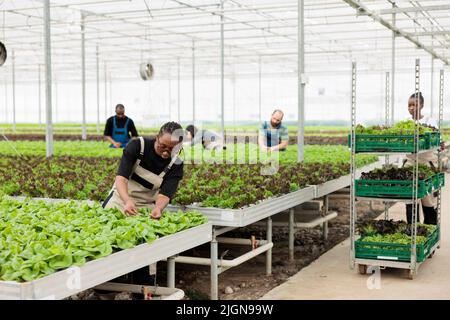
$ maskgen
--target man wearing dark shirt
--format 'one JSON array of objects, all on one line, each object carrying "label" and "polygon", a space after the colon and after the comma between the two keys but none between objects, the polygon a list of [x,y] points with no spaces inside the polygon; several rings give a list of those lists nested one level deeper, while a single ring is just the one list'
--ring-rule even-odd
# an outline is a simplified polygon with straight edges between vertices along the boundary
[{"label": "man wearing dark shirt", "polygon": [[122,104],[118,104],[115,109],[116,115],[109,118],[106,123],[104,133],[105,139],[111,143],[110,148],[124,148],[130,140],[130,132],[132,136],[137,138],[138,134],[133,121],[133,120],[125,116],[125,109]]},{"label": "man wearing dark shirt", "polygon": [[162,212],[168,204],[178,188],[179,181],[183,178],[183,162],[178,158],[178,154],[181,147],[184,133],[182,128],[178,123],[172,122],[168,122],[162,126],[156,138],[151,139],[147,138],[132,139],[125,148],[123,154],[112,191],[104,202],[103,207],[108,208],[116,207],[122,210],[125,214],[132,215],[136,214],[138,208],[143,208],[148,207],[152,209],[151,217],[156,219],[160,218]]}]

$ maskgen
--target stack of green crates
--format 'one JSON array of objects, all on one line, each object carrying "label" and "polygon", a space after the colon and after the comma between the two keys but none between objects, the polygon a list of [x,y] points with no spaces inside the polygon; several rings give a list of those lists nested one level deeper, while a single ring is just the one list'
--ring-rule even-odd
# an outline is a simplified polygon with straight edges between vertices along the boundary
[{"label": "stack of green crates", "polygon": [[[371,153],[414,153],[414,135],[381,135],[355,134],[355,152],[358,153],[366,152]],[[413,198],[413,181],[409,180],[355,180],[355,197],[387,198],[398,199],[409,199]],[[411,244],[376,243],[372,242],[364,242],[358,239],[355,243],[356,258],[401,261],[410,262],[411,258]],[[422,198],[430,194],[444,186],[445,180],[444,173],[438,173],[426,179],[418,181],[418,198]],[[437,227],[434,232],[430,235],[425,243],[416,245],[417,262],[423,262],[431,253],[431,251],[438,241],[440,231]],[[419,135],[418,147],[418,151],[433,149],[440,146],[440,132],[428,132]],[[351,134],[348,137],[348,146],[351,147]]]}]

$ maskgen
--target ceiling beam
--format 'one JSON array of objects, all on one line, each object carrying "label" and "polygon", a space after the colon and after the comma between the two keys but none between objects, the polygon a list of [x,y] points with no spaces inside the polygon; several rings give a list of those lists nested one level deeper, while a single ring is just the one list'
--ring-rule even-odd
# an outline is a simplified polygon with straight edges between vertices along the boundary
[{"label": "ceiling beam", "polygon": [[450,5],[432,5],[434,6],[430,6],[412,7],[404,8],[396,7],[391,9],[375,10],[373,11],[378,14],[385,15],[396,13],[418,12],[431,11],[437,11],[450,10]]},{"label": "ceiling beam", "polygon": [[450,35],[450,30],[437,31],[436,29],[436,31],[432,31],[416,32],[407,33],[408,35],[413,36],[434,36],[441,35],[443,36]]},{"label": "ceiling beam", "polygon": [[352,7],[357,10],[358,14],[363,14],[368,16],[378,22],[382,25],[396,33],[399,36],[403,37],[411,42],[419,48],[424,50],[430,54],[430,55],[436,59],[441,60],[444,64],[449,65],[449,62],[447,58],[436,52],[432,49],[428,47],[418,40],[413,38],[409,34],[405,32],[393,25],[387,20],[379,16],[376,12],[371,10],[361,3],[357,1],[353,0],[342,0],[346,3]]}]

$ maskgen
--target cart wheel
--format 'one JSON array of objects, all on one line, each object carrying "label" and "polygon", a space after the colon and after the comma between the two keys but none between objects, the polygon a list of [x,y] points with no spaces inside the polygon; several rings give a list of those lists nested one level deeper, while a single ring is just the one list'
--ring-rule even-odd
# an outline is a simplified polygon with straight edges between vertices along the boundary
[{"label": "cart wheel", "polygon": [[414,270],[408,269],[406,270],[407,274],[407,278],[411,280],[413,280],[415,276],[415,274]]},{"label": "cart wheel", "polygon": [[359,273],[364,275],[367,274],[367,265],[358,264],[360,265],[358,265]]}]

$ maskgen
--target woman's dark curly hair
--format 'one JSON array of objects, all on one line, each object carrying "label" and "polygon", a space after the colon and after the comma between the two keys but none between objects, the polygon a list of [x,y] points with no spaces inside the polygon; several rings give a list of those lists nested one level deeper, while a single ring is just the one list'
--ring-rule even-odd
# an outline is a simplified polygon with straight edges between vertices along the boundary
[{"label": "woman's dark curly hair", "polygon": [[179,123],[171,121],[164,124],[160,129],[158,135],[160,136],[164,134],[168,134],[172,135],[174,134],[178,134],[179,138],[179,142],[183,141],[184,133],[182,126]]}]

